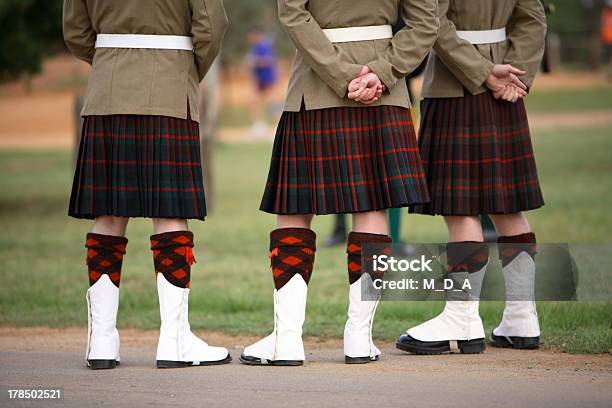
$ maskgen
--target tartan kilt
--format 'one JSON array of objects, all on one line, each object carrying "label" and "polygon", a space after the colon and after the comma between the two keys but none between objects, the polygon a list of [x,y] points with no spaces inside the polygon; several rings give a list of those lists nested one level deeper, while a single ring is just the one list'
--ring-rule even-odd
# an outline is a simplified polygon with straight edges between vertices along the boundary
[{"label": "tartan kilt", "polygon": [[475,96],[466,91],[464,98],[432,98],[423,100],[419,144],[420,152],[425,168],[431,199],[430,203],[410,207],[411,212],[431,215],[470,216],[489,214],[510,214],[538,208],[544,205],[530,135],[529,125],[523,100],[513,103],[495,99],[490,91]]},{"label": "tartan kilt", "polygon": [[341,107],[307,111],[303,109],[299,112],[284,112],[279,123],[274,143],[269,173],[260,209],[265,212],[277,214],[329,214],[352,213],[382,210],[390,208],[407,207],[411,204],[427,202],[429,198],[410,110],[405,108],[390,106],[355,108]]},{"label": "tartan kilt", "polygon": [[84,121],[69,207],[69,215],[76,218],[92,219],[105,215],[128,217],[199,219],[204,220],[206,209],[200,153],[199,126],[195,121],[163,116],[122,115],[86,116]]}]

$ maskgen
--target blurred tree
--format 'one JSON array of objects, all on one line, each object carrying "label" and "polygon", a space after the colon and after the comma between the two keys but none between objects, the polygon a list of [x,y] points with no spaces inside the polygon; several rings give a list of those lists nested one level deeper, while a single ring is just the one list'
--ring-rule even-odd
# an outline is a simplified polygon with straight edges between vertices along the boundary
[{"label": "blurred tree", "polygon": [[599,16],[605,0],[548,0],[555,5],[555,13],[548,16],[549,30],[557,35],[561,42],[561,60],[566,65],[582,68],[586,66],[591,68],[595,67],[598,58],[600,43],[596,41],[599,28]]},{"label": "blurred tree", "polygon": [[62,37],[61,30],[61,12],[62,2],[58,0],[0,0],[0,83],[24,75],[31,76],[40,71],[43,57],[61,49],[60,45]]}]

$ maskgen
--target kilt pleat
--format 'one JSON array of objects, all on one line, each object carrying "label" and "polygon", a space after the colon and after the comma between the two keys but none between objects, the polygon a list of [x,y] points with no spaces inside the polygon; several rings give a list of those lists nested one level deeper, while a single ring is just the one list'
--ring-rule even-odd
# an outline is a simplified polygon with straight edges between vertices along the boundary
[{"label": "kilt pleat", "polygon": [[472,96],[467,92],[464,98],[433,98],[423,100],[419,144],[420,151],[426,173],[431,199],[430,203],[410,207],[410,211],[415,213],[466,216],[489,214],[509,214],[538,208],[544,205],[531,140],[529,126],[523,101],[511,103],[495,99],[490,92]]},{"label": "kilt pleat", "polygon": [[85,116],[69,208],[69,215],[78,218],[92,219],[105,215],[132,217],[204,219],[206,210],[200,153],[200,144],[198,123],[188,119],[146,115]]},{"label": "kilt pleat", "polygon": [[284,112],[279,124],[274,144],[268,178],[260,209],[266,212],[277,214],[331,214],[373,211],[407,206],[428,201],[428,192],[420,159],[410,110],[400,107],[380,106],[378,107],[350,108],[345,107],[296,112]]}]

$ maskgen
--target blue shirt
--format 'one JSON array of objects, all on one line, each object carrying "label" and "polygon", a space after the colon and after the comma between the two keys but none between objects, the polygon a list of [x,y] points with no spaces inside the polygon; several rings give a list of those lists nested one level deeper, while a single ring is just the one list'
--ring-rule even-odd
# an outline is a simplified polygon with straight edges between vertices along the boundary
[{"label": "blue shirt", "polygon": [[253,74],[259,85],[271,85],[275,83],[278,77],[277,66],[277,56],[273,41],[266,37],[261,41],[250,48],[250,55],[253,66]]}]

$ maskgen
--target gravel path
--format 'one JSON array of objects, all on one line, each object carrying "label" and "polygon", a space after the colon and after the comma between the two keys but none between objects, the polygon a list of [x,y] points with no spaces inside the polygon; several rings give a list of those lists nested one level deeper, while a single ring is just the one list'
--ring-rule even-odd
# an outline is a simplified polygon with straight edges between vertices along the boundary
[{"label": "gravel path", "polygon": [[342,346],[339,340],[321,341],[310,339],[306,340],[307,362],[303,367],[254,367],[240,365],[237,361],[243,346],[255,339],[212,333],[205,336],[209,343],[229,347],[234,358],[232,363],[224,366],[163,370],[154,369],[156,331],[122,330],[122,364],[118,369],[106,371],[90,371],[84,365],[85,329],[0,328],[0,388],[15,387],[64,387],[65,399],[59,402],[39,401],[20,403],[0,397],[0,407],[15,407],[21,406],[112,407],[124,406],[271,407],[283,406],[352,407],[445,407],[449,406],[490,407],[608,407],[612,405],[612,355],[571,355],[546,351],[517,351],[488,348],[483,355],[417,356],[406,355],[395,349],[393,344],[382,343],[383,356],[380,362],[361,366],[348,366],[343,363]]}]

